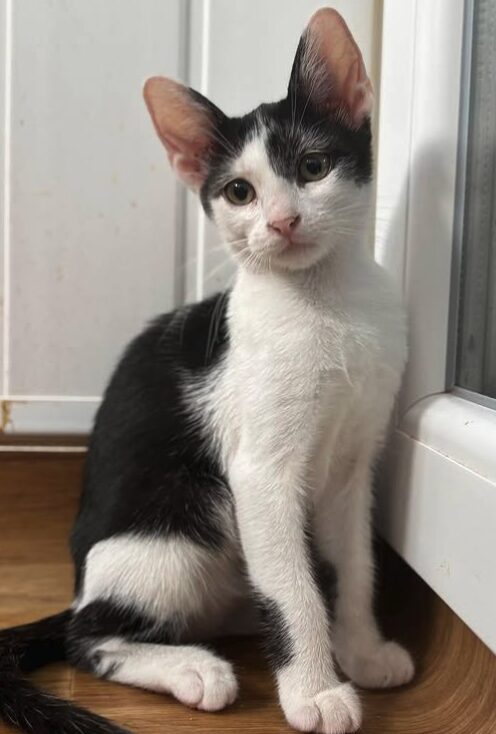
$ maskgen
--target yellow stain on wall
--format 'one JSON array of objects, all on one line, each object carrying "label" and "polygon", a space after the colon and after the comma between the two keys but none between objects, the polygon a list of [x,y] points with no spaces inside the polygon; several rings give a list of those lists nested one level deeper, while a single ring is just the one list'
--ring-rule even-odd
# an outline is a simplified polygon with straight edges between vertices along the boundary
[{"label": "yellow stain on wall", "polygon": [[0,423],[0,432],[4,432],[8,425],[12,423],[12,417],[11,415],[12,405],[11,401],[5,400],[1,400]]}]

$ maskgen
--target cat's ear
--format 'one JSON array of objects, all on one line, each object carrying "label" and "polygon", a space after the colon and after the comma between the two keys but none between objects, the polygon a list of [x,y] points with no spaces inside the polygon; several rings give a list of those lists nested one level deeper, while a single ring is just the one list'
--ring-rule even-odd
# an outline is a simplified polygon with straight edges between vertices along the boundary
[{"label": "cat's ear", "polygon": [[195,190],[200,189],[208,173],[208,156],[213,144],[216,124],[223,115],[216,107],[200,94],[170,79],[162,77],[152,77],[146,81],[143,92],[145,101],[160,139],[166,148],[171,165],[177,174],[187,185]]},{"label": "cat's ear", "polygon": [[368,78],[361,53],[353,37],[344,20],[336,10],[329,8],[322,8],[313,15],[300,40],[292,70],[288,92],[290,98],[296,95],[305,100],[310,99],[316,107],[338,113],[353,127],[359,127],[372,114],[373,96],[372,86]]}]

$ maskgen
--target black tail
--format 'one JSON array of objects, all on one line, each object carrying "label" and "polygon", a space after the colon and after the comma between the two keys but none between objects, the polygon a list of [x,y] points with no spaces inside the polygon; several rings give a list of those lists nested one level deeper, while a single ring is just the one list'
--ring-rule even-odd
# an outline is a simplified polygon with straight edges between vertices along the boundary
[{"label": "black tail", "polygon": [[89,712],[68,701],[53,696],[35,688],[22,674],[52,662],[60,661],[66,659],[66,629],[73,613],[68,610],[33,623],[0,631],[0,720],[28,734],[130,734],[129,732],[95,714]]}]

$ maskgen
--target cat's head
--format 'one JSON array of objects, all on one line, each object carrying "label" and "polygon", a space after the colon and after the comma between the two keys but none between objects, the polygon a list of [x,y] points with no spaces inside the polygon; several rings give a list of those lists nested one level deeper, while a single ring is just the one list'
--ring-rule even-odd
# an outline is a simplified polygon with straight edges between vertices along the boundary
[{"label": "cat's head", "polygon": [[359,49],[344,21],[335,10],[323,8],[313,16],[301,38],[292,69],[286,98],[276,103],[263,105],[241,118],[229,118],[202,95],[169,79],[154,76],[145,83],[144,96],[159,136],[166,148],[172,167],[187,185],[199,192],[204,209],[214,220],[233,253],[246,267],[300,269],[313,265],[335,248],[345,247],[363,227],[367,215],[368,193],[372,164],[370,118],[372,106],[372,90]]}]

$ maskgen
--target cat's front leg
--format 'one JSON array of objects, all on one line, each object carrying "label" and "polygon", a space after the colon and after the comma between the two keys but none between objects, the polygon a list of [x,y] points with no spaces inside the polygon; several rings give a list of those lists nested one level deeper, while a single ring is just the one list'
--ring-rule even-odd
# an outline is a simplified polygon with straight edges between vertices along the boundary
[{"label": "cat's front leg", "polygon": [[240,537],[249,575],[264,618],[268,654],[277,679],[280,702],[288,722],[297,730],[337,734],[357,731],[361,720],[361,709],[359,700],[351,685],[341,683],[334,669],[327,615],[323,601],[313,578],[305,530],[308,514],[302,474],[304,458],[296,445],[275,459],[242,445],[229,470],[230,483],[234,494]]},{"label": "cat's front leg", "polygon": [[344,672],[357,684],[366,688],[394,687],[409,682],[414,675],[414,665],[408,652],[396,642],[384,640],[375,617],[373,600],[374,566],[373,558],[371,509],[372,495],[371,476],[372,452],[363,451],[354,464],[354,471],[343,486],[329,486],[315,514],[314,524],[317,543],[321,555],[335,566],[337,574],[337,595],[333,638],[336,656]]}]

